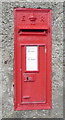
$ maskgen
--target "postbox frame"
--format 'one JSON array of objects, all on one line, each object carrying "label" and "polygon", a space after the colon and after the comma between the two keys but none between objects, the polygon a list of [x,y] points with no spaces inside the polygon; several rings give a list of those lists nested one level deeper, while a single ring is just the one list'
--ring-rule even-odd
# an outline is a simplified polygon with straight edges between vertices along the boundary
[{"label": "postbox frame", "polygon": [[[52,14],[52,10],[50,9],[40,9],[26,8],[18,8],[14,9],[14,110],[31,110],[35,109],[33,110],[40,109],[52,109],[52,70],[51,65],[52,67],[52,61],[51,63],[52,59],[52,38],[51,36],[52,32],[52,28],[51,30],[52,26],[51,21],[52,21],[51,14]],[[32,104],[28,105],[30,104],[26,105],[26,103],[23,107],[21,104],[21,78],[20,74],[19,74],[18,73],[17,70],[17,66],[18,68],[17,63],[17,59],[20,59],[21,57],[21,53],[20,55],[21,51],[21,46],[27,46],[31,45],[33,46],[34,45],[38,46],[42,45],[46,47],[47,48],[46,51],[48,48],[48,54],[47,52],[48,56],[46,59],[48,59],[48,57],[51,59],[47,60],[47,65],[51,67],[49,67],[49,72],[47,72],[48,77],[49,75],[49,79],[47,78],[46,86],[47,85],[46,95],[47,99],[46,97],[46,103],[42,104],[44,103],[39,104],[35,104],[34,107]],[[35,11],[33,10],[41,11],[45,11],[49,12],[50,20],[50,35],[49,33],[50,38],[49,42],[49,46],[45,43],[42,44],[41,42],[38,44],[34,43],[36,44],[31,43],[27,44],[28,43],[24,44],[19,43],[19,44],[18,46],[16,39],[17,41],[17,35],[16,24],[16,20],[17,14],[16,16],[17,11],[21,11],[22,10],[27,11],[25,10],[30,10]],[[19,58],[17,58],[17,54],[19,54]],[[19,66],[20,66],[21,62],[20,60]],[[19,79],[20,79],[18,82],[17,78],[18,77],[18,80]],[[39,71],[35,71],[33,72],[37,72]],[[17,75],[17,74],[19,75],[17,76]],[[48,92],[49,90],[49,94]]]}]

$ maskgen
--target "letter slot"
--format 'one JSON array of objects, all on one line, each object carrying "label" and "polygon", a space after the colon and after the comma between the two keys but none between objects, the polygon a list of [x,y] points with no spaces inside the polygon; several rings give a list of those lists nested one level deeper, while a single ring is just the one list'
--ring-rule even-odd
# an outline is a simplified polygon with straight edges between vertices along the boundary
[{"label": "letter slot", "polygon": [[42,34],[43,35],[47,35],[48,31],[48,29],[19,29],[19,32],[18,30],[19,35],[26,34],[38,34],[36,35]]}]

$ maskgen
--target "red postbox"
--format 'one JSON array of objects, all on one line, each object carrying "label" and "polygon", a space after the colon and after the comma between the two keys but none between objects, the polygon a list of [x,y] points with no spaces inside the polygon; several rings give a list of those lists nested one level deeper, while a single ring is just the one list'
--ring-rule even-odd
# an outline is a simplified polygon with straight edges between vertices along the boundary
[{"label": "red postbox", "polygon": [[24,8],[16,8],[14,11],[14,106],[15,110],[24,110],[43,109],[51,109],[52,107],[51,90],[52,92],[51,85],[51,55],[52,47],[51,28],[51,14],[52,10],[50,9],[42,9]]}]

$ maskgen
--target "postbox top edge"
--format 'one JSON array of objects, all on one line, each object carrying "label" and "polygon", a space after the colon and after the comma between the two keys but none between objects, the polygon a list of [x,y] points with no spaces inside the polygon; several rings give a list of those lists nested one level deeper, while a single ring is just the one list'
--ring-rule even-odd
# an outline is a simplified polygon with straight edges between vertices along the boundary
[{"label": "postbox top edge", "polygon": [[50,9],[43,8],[39,9],[35,8],[14,8],[14,11],[22,11],[20,10],[29,11],[27,10],[33,11],[31,10],[36,11],[46,11],[47,12],[52,11],[51,7]]}]

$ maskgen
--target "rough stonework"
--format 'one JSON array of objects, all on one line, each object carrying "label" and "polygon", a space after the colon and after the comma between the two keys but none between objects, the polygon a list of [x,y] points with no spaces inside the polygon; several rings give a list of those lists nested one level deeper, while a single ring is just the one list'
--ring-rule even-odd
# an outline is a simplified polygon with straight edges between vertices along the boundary
[{"label": "rough stonework", "polygon": [[63,112],[63,116],[65,119],[65,91],[64,93],[65,89],[65,1],[63,4],[63,110],[64,114]]},{"label": "rough stonework", "polygon": [[[3,93],[2,102],[2,112],[3,118],[63,118],[63,3],[61,2],[56,3],[54,2],[42,2],[44,1],[36,2],[32,2],[32,0],[30,0],[30,2],[24,0],[21,2],[2,2],[2,33],[0,33],[2,36],[2,71],[3,76],[2,79],[2,95]],[[14,51],[14,15],[13,11],[15,7],[16,8],[18,7],[35,8],[51,8],[52,10],[52,109],[50,110],[37,110],[19,111],[14,111],[14,103],[13,99],[14,95],[13,88],[13,76],[14,78],[13,69]]]},{"label": "rough stonework", "polygon": [[2,4],[0,2],[0,118],[2,118]]}]

